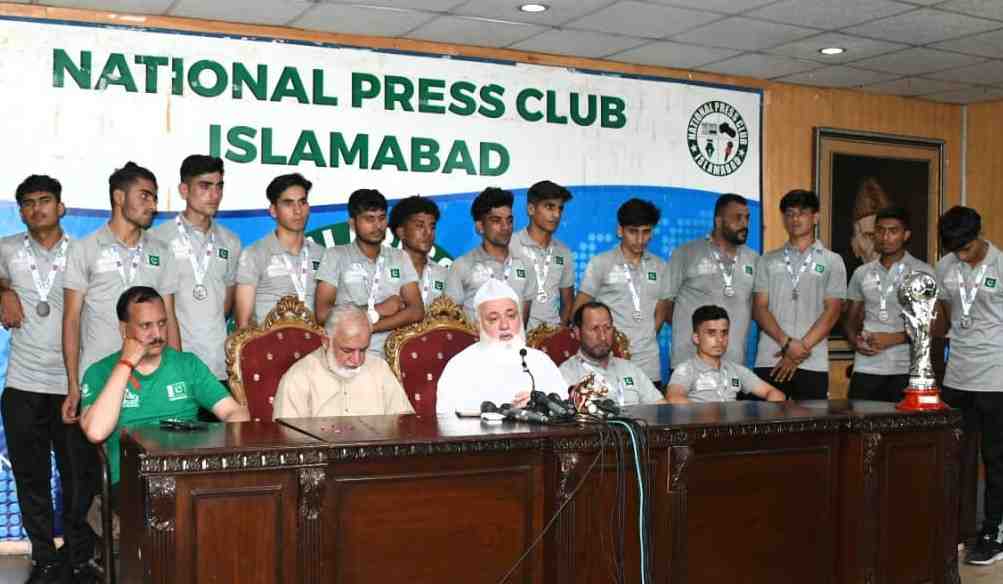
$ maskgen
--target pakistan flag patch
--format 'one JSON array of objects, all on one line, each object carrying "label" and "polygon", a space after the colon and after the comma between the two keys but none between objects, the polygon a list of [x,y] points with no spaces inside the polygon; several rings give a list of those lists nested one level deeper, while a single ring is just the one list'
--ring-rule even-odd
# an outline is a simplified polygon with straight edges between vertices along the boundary
[{"label": "pakistan flag patch", "polygon": [[221,249],[218,249],[218,256],[220,259],[227,260],[229,256],[229,252],[228,249],[223,248],[219,248]]},{"label": "pakistan flag patch", "polygon": [[321,262],[316,260],[314,261],[312,261],[312,267],[313,271],[317,271],[319,269],[320,265]]},{"label": "pakistan flag patch", "polygon": [[825,269],[823,265],[816,263],[814,269],[814,271],[820,274],[824,273]]},{"label": "pakistan flag patch", "polygon": [[526,270],[519,268],[515,269],[517,278],[524,279],[526,278]]},{"label": "pakistan flag patch", "polygon": [[647,272],[647,277],[649,281],[657,281],[657,273],[655,272]]},{"label": "pakistan flag patch", "polygon": [[148,261],[149,265],[154,266],[160,266],[160,257],[156,255],[148,255]]},{"label": "pakistan flag patch", "polygon": [[400,279],[400,269],[398,268],[391,268],[390,271],[390,278],[393,279]]},{"label": "pakistan flag patch", "polygon": [[749,275],[753,275],[753,268],[751,265],[747,264],[745,265],[744,266],[744,272]]},{"label": "pakistan flag patch", "polygon": [[986,278],[984,282],[985,287],[990,288],[996,288],[997,286],[997,279],[995,278]]},{"label": "pakistan flag patch", "polygon": [[633,386],[635,385],[634,381],[632,377],[628,376],[623,378],[624,384],[627,386]]},{"label": "pakistan flag patch", "polygon": [[736,388],[739,387],[740,382],[738,378],[736,377],[732,377],[731,380],[731,386]]},{"label": "pakistan flag patch", "polygon": [[556,256],[555,259],[556,264],[559,265],[564,265],[564,257],[562,256]]},{"label": "pakistan flag patch", "polygon": [[442,281],[437,280],[435,281],[434,282],[434,289],[440,291],[444,289],[444,282]]}]

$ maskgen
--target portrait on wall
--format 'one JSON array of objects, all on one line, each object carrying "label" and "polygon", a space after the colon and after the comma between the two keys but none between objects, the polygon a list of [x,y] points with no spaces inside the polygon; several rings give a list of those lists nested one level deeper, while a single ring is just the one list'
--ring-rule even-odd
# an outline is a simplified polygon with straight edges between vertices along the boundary
[{"label": "portrait on wall", "polygon": [[858,133],[829,129],[816,129],[816,162],[815,187],[821,202],[819,236],[823,243],[843,258],[849,276],[859,266],[877,258],[874,237],[876,213],[883,207],[900,206],[907,211],[911,227],[911,237],[907,247],[910,254],[929,263],[936,263],[936,219],[941,211],[942,185],[942,142],[905,137]]}]

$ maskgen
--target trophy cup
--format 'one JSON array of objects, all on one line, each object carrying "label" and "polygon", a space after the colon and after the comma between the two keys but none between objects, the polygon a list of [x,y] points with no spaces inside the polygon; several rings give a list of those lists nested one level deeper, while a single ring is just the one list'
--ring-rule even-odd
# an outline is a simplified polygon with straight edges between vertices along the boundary
[{"label": "trophy cup", "polygon": [[611,393],[611,389],[603,377],[599,376],[594,373],[590,373],[581,383],[579,383],[570,396],[573,403],[579,419],[584,419],[590,416],[603,416],[602,410],[597,404],[598,401],[606,398]]},{"label": "trophy cup", "polygon": [[897,409],[905,411],[924,411],[949,409],[941,400],[939,391],[936,386],[931,359],[931,327],[935,314],[935,308],[937,297],[937,285],[935,279],[927,273],[913,272],[904,278],[898,290],[898,299],[901,306],[906,330],[911,341],[910,356],[910,371],[909,384],[905,391],[905,398],[896,405]]}]

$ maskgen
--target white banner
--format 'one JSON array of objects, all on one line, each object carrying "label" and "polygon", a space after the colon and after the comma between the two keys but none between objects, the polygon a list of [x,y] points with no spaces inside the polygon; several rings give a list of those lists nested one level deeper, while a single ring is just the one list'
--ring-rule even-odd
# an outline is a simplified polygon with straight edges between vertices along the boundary
[{"label": "white banner", "polygon": [[182,205],[177,192],[179,162],[190,153],[215,153],[227,162],[225,209],[260,209],[266,205],[264,186],[279,173],[300,172],[315,183],[312,204],[343,203],[355,188],[377,188],[392,198],[478,191],[490,185],[521,189],[543,178],[567,185],[637,185],[738,193],[760,201],[761,94],[757,91],[592,73],[542,66],[396,53],[313,44],[85,25],[0,19],[0,83],[5,89],[0,99],[6,133],[4,191],[10,198],[18,181],[30,173],[49,173],[64,182],[64,201],[72,207],[107,209],[107,175],[130,159],[151,169],[159,177],[162,210],[178,210]]}]

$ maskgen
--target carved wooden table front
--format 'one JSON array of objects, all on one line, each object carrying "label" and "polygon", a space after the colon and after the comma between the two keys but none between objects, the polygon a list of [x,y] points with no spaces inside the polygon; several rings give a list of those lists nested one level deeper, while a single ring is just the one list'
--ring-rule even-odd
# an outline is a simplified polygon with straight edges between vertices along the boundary
[{"label": "carved wooden table front", "polygon": [[[591,427],[494,426],[448,417],[392,416],[306,419],[213,426],[207,433],[179,434],[152,428],[133,429],[124,439],[121,489],[123,582],[145,582],[497,582],[533,542],[560,507],[565,505],[547,535],[511,575],[508,582],[610,582],[621,549],[627,582],[639,582],[638,498],[632,460],[620,482],[616,455],[627,443]],[[646,532],[651,549],[653,582],[890,582],[957,582],[957,507],[958,413],[901,414],[885,403],[847,402],[747,403],[641,407],[630,411],[647,424],[651,512]]]}]

